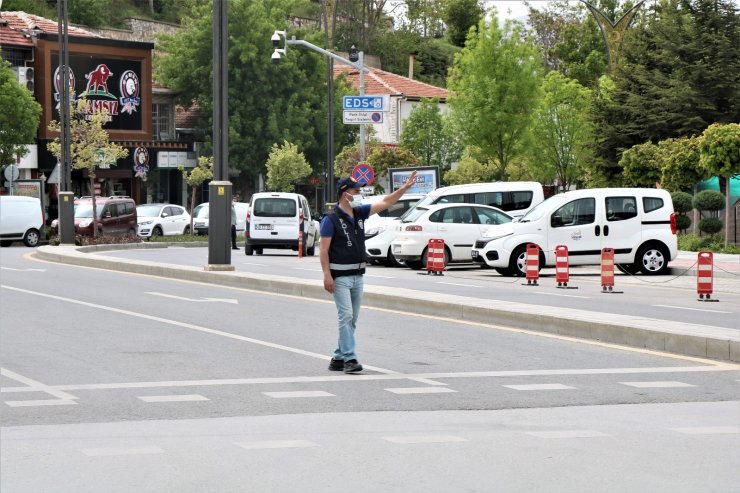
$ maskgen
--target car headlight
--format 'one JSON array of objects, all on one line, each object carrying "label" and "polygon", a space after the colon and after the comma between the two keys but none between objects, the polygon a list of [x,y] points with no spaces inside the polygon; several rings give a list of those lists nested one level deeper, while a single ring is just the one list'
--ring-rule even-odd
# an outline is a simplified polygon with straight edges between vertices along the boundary
[{"label": "car headlight", "polygon": [[386,230],[388,226],[379,226],[377,227],[373,227],[366,230],[365,233],[366,236],[372,236],[377,235]]},{"label": "car headlight", "polygon": [[79,224],[80,227],[85,228],[89,226],[93,222],[92,219],[86,219],[82,221]]},{"label": "car headlight", "polygon": [[147,225],[152,223],[154,221],[150,220],[148,221],[143,221],[137,223],[140,225]]}]

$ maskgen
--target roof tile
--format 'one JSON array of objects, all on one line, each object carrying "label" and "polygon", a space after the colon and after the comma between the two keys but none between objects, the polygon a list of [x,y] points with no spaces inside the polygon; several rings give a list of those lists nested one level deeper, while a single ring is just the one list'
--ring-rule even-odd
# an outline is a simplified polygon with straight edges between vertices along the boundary
[{"label": "roof tile", "polygon": [[[365,73],[365,93],[379,95],[398,95],[402,94],[408,97],[420,97],[444,99],[448,97],[449,92],[445,89],[375,68],[368,67],[370,71]],[[338,77],[341,73],[346,73],[348,79],[356,89],[359,89],[359,71],[355,68],[344,65],[338,65],[334,64],[334,78]]]}]

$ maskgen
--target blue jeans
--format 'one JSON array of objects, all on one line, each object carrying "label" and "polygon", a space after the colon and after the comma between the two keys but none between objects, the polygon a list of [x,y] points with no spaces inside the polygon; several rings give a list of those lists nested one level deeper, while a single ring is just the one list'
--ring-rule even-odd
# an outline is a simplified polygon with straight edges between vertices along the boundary
[{"label": "blue jeans", "polygon": [[333,357],[334,359],[346,361],[357,359],[355,351],[355,331],[361,305],[363,292],[363,275],[353,275],[351,276],[340,276],[335,279],[335,290],[333,294],[338,315],[338,328],[339,332],[338,345]]}]

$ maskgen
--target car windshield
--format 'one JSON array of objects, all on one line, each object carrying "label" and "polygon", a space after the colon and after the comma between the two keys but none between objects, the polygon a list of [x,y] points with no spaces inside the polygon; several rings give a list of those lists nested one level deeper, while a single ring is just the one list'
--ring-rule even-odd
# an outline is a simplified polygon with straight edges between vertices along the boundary
[{"label": "car windshield", "polygon": [[400,217],[401,221],[406,222],[413,222],[408,220],[407,221],[407,217],[417,208],[421,206],[426,206],[432,204],[437,197],[432,195],[427,195],[421,199],[413,205],[411,205],[409,210],[408,210]]},{"label": "car windshield", "polygon": [[[74,218],[93,218],[92,209],[93,211],[91,202],[90,204],[77,204],[74,209]],[[97,204],[96,203],[97,215],[99,218],[103,209],[103,205]]]},{"label": "car windshield", "polygon": [[417,205],[415,208],[407,212],[401,220],[402,222],[406,223],[410,222],[414,222],[420,218],[424,214],[430,210],[426,207],[422,207]]},{"label": "car windshield", "polygon": [[137,207],[137,216],[142,217],[155,217],[159,215],[162,206],[145,205]]},{"label": "car windshield", "polygon": [[253,210],[253,215],[259,217],[292,217],[296,216],[296,200],[289,198],[284,198],[270,197],[268,198],[259,198],[255,200]]},{"label": "car windshield", "polygon": [[563,202],[567,199],[564,195],[560,194],[551,197],[540,203],[533,208],[522,217],[518,222],[523,223],[538,220],[550,210],[550,205],[555,205]]},{"label": "car windshield", "polygon": [[207,219],[208,219],[209,215],[209,208],[208,204],[201,204],[194,209],[193,216],[194,218]]}]

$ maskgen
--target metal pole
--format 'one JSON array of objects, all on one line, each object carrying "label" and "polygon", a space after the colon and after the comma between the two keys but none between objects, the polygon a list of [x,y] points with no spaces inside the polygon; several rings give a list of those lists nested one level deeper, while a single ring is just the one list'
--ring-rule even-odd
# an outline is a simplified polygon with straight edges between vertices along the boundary
[{"label": "metal pole", "polygon": [[59,112],[60,122],[60,141],[61,147],[59,180],[60,192],[58,198],[58,213],[60,244],[74,244],[75,240],[74,229],[74,196],[72,192],[71,173],[71,154],[70,105],[68,27],[68,17],[67,0],[57,0],[58,22],[58,42],[59,48],[58,59],[60,68],[61,88]]},{"label": "metal pole", "polygon": [[325,202],[334,202],[334,169],[333,165],[334,159],[334,131],[333,82],[333,59],[329,58],[328,63],[327,86],[328,84],[328,97],[327,101],[328,107],[327,136],[327,163],[326,186],[325,190],[327,196]]},{"label": "metal pole", "polygon": [[228,180],[228,35],[228,0],[213,0],[212,46],[213,64],[213,141],[214,163],[214,179],[209,185],[209,246],[207,270],[234,270],[231,260],[231,250],[230,246],[232,185]]},{"label": "metal pole", "polygon": [[[358,63],[360,68],[359,73],[360,83],[359,94],[361,97],[364,96],[364,91],[365,87],[364,82],[364,52],[360,51],[358,55]],[[360,162],[364,163],[365,159],[365,125],[360,123]]]}]

